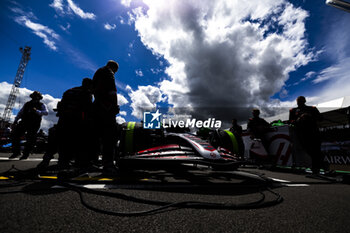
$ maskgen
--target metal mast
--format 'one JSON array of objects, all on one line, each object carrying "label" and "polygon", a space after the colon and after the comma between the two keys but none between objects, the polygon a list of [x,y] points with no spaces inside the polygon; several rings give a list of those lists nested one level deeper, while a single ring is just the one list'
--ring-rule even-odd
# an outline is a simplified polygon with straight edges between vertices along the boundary
[{"label": "metal mast", "polygon": [[340,0],[326,0],[326,4],[337,8],[345,11],[350,12],[350,2],[348,2]]},{"label": "metal mast", "polygon": [[13,108],[16,100],[17,94],[18,96],[19,91],[18,87],[19,87],[23,78],[24,72],[30,58],[31,51],[31,47],[26,46],[24,49],[21,46],[20,51],[22,53],[22,57],[20,62],[12,88],[3,114],[3,122],[9,122],[12,111]]}]

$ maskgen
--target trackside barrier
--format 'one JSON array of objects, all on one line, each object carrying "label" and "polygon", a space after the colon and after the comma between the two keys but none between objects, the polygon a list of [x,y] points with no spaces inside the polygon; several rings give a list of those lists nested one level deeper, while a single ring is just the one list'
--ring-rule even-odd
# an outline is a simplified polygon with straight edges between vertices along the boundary
[{"label": "trackside barrier", "polygon": [[[245,150],[244,157],[247,159],[251,158],[251,154],[257,155],[264,159],[270,155],[273,159],[275,164],[283,166],[292,166],[293,164],[298,167],[311,167],[311,158],[303,149],[300,143],[296,137],[293,128],[286,125],[271,128],[271,132],[266,133],[265,137],[266,145],[266,151],[264,148],[261,141],[251,139],[249,133],[244,133],[242,138],[245,145]],[[331,170],[350,171],[350,141],[325,141],[327,142],[322,142],[321,147],[322,152],[325,156],[325,162],[329,164]]]}]

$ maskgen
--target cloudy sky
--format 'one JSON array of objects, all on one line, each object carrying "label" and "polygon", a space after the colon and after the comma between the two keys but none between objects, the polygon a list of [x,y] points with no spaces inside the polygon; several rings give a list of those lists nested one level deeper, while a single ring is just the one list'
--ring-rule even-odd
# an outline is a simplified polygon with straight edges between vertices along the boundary
[{"label": "cloudy sky", "polygon": [[350,95],[350,29],[348,25],[350,14],[326,5],[324,0],[268,0],[250,1],[228,0],[83,0],[39,0],[35,1],[13,0],[1,0],[0,5],[0,39],[1,45],[0,62],[0,113],[4,109],[21,57],[19,46],[32,46],[32,54],[21,85],[20,93],[15,106],[14,115],[27,99],[33,89],[42,92],[51,113],[43,122],[44,129],[50,127],[57,119],[52,111],[66,89],[79,85],[83,77],[92,77],[95,71],[110,59],[117,60],[121,67],[116,75],[121,113],[118,117],[118,122],[140,120],[144,109],[169,108],[193,110],[206,116],[229,118],[236,117],[243,121],[249,116],[249,109],[256,106],[265,109],[289,108],[295,106],[295,97],[305,95],[311,105],[345,96]]}]

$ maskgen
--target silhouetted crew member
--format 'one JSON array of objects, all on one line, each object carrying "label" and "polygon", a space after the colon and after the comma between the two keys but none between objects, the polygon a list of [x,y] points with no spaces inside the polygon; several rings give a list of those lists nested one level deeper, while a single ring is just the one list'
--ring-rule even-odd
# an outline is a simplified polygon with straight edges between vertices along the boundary
[{"label": "silhouetted crew member", "polygon": [[[247,130],[250,134],[251,139],[257,139],[261,140],[262,145],[264,148],[266,152],[268,152],[268,143],[266,140],[265,133],[267,133],[268,132],[270,128],[270,124],[266,121],[258,116],[260,115],[260,109],[253,109],[252,113],[253,117],[248,120],[247,129]],[[268,153],[267,155],[267,157],[263,156],[265,161],[270,161],[271,163],[273,159]],[[253,152],[253,156],[254,158],[254,154]],[[260,159],[259,156],[258,159]]]},{"label": "silhouetted crew member", "polygon": [[6,124],[3,129],[0,129],[1,134],[0,132],[1,137],[6,138],[6,140],[10,138],[11,137],[11,133],[12,131],[11,126],[10,124]]},{"label": "silhouetted crew member", "polygon": [[310,106],[305,105],[306,101],[305,96],[300,96],[296,99],[298,107],[291,109],[289,115],[289,121],[295,128],[296,135],[302,146],[305,151],[311,156],[312,160],[312,170],[315,174],[319,173],[321,167],[323,162],[323,156],[321,152],[321,141],[319,129],[316,121],[322,120],[322,116],[316,107]]},{"label": "silhouetted crew member", "polygon": [[29,96],[33,99],[27,102],[26,102],[15,118],[13,125],[12,138],[12,149],[13,153],[9,158],[14,158],[20,155],[20,139],[25,133],[26,137],[26,142],[22,157],[19,159],[27,159],[32,150],[36,140],[37,133],[40,127],[43,114],[44,115],[48,115],[48,111],[46,105],[39,101],[43,98],[40,92],[35,91]]},{"label": "silhouetted crew member", "polygon": [[247,129],[247,130],[251,135],[252,139],[253,138],[261,139],[264,144],[264,134],[267,133],[270,127],[270,124],[266,121],[258,116],[260,115],[260,109],[253,109],[252,113],[253,117],[248,120]]},{"label": "silhouetted crew member", "polygon": [[233,118],[232,120],[232,124],[230,129],[228,129],[232,132],[235,137],[238,144],[239,151],[238,156],[242,159],[244,159],[244,145],[242,137],[242,133],[243,131],[242,126],[238,125],[237,120],[238,119]]},{"label": "silhouetted crew member", "polygon": [[58,153],[58,141],[57,128],[57,124],[56,124],[48,130],[48,136],[46,150],[44,154],[42,162],[40,162],[37,166],[38,169],[44,169],[49,166],[51,159],[53,159],[55,154]]},{"label": "silhouetted crew member", "polygon": [[89,78],[84,78],[82,82],[82,86],[72,88],[64,92],[61,100],[57,106],[57,114],[59,118],[57,126],[58,140],[59,164],[60,168],[68,168],[70,160],[75,159],[76,165],[79,167],[87,167],[90,165],[91,155],[91,147],[90,149],[92,138],[91,122],[92,116],[92,80]]},{"label": "silhouetted crew member", "polygon": [[114,75],[118,70],[119,66],[117,62],[111,60],[108,61],[106,66],[98,69],[95,73],[93,79],[93,92],[95,99],[93,105],[93,109],[95,132],[98,139],[97,140],[101,139],[104,170],[103,169],[104,173],[113,175],[117,175],[118,169],[114,165],[114,161],[115,149],[117,137],[117,132],[116,116],[119,112],[119,107],[117,99],[117,90]]},{"label": "silhouetted crew member", "polygon": [[243,126],[241,126],[237,124],[237,119],[232,119],[232,124],[230,130],[232,133],[236,133],[240,136],[242,136],[242,130],[243,132],[242,127]]}]

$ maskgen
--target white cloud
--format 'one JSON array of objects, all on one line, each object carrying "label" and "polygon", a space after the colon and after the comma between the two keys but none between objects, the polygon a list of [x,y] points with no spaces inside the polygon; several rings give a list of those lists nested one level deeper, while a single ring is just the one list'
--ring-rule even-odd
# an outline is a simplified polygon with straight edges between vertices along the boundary
[{"label": "white cloud", "polygon": [[313,101],[312,104],[316,104],[325,102],[342,97],[350,95],[350,74],[349,70],[350,64],[350,48],[347,43],[350,39],[350,27],[348,26],[349,18],[347,14],[336,14],[327,18],[323,25],[324,29],[324,33],[322,35],[322,40],[325,45],[322,52],[327,61],[333,62],[333,64],[326,68],[312,75],[312,83],[317,85],[317,90],[310,93],[308,90],[304,95],[308,96]]},{"label": "white cloud", "polygon": [[[326,44],[324,50],[324,52],[328,59],[332,59],[334,62],[334,64],[322,70],[313,81],[314,84],[327,83],[327,87],[324,88],[325,91],[333,96],[338,96],[338,93],[342,93],[346,92],[350,93],[350,89],[346,89],[349,78],[350,56],[350,47],[348,46],[348,42],[350,39],[350,29],[348,26],[348,15],[337,15],[331,18],[330,18],[325,27],[327,27],[327,33],[325,36],[325,40]],[[329,89],[329,85],[339,88],[333,89]],[[338,85],[342,83],[344,85]],[[334,92],[333,94],[330,92]]]},{"label": "white cloud", "polygon": [[68,56],[68,57],[72,62],[74,65],[80,68],[88,70],[94,72],[97,70],[98,66],[88,57],[82,52],[80,51],[76,48],[67,43],[65,43],[62,47],[64,51]]},{"label": "white cloud", "polygon": [[29,11],[27,11],[23,10],[21,5],[20,4],[16,4],[16,2],[11,2],[17,5],[16,7],[9,7],[9,9],[13,12],[18,15],[23,15],[33,20],[37,20],[37,18],[34,14],[33,12]]},{"label": "white cloud", "polygon": [[[41,128],[45,130],[46,131],[56,123],[57,121],[56,113],[52,111],[56,107],[59,100],[61,99],[55,98],[47,94],[43,94],[43,98],[42,101],[47,107],[49,111],[49,115],[47,116],[43,116],[41,126]],[[13,85],[6,82],[1,82],[0,85],[0,113],[2,114],[5,108],[9,95],[11,91],[12,86]],[[29,96],[33,91],[26,88],[19,88],[19,92],[16,101],[16,103],[13,109],[16,113],[17,112],[23,107],[24,103],[25,103],[30,100]],[[14,120],[15,116],[13,113],[10,118],[12,122]]]},{"label": "white cloud", "polygon": [[117,94],[118,98],[118,105],[122,106],[123,105],[127,104],[128,102],[128,101],[123,95],[119,94]]},{"label": "white cloud", "polygon": [[118,16],[117,19],[118,19],[120,24],[125,25],[125,24],[130,25],[132,24],[133,20],[133,18],[130,18],[130,14],[128,13],[127,21],[124,17],[120,16]]},{"label": "white cloud", "polygon": [[123,18],[125,17],[119,16],[116,18],[118,19],[120,24],[125,25],[125,24],[129,25],[133,25],[132,24],[134,21],[134,17],[130,12],[126,13],[128,14],[127,19]]},{"label": "white cloud", "polygon": [[53,97],[48,94],[44,94],[43,97],[42,102],[45,103],[48,109],[49,113],[48,115],[43,117],[42,119],[41,128],[45,131],[46,131],[50,128],[55,124],[56,124],[58,119],[56,115],[56,112],[52,111],[57,107],[57,103],[61,100]]},{"label": "white cloud", "polygon": [[119,114],[123,116],[126,116],[127,114],[127,112],[125,111],[120,111]]},{"label": "white cloud", "polygon": [[305,74],[305,78],[306,80],[311,78],[317,73],[314,71],[310,71]]},{"label": "white cloud", "polygon": [[127,7],[130,7],[130,5],[132,1],[133,0],[121,0],[121,4]]},{"label": "white cloud", "polygon": [[308,72],[301,80],[293,85],[296,85],[307,80],[313,79],[312,82],[317,88],[316,90],[311,92],[308,88],[304,93],[299,93],[306,96],[309,104],[315,105],[336,99],[342,97],[350,95],[350,76],[349,72],[350,62],[350,48],[347,43],[350,39],[350,29],[348,26],[348,15],[344,14],[340,14],[338,15],[333,15],[326,20],[323,25],[325,30],[321,38],[324,44],[324,48],[318,52],[318,55],[323,56],[329,61],[334,63],[320,71],[315,72],[313,71]]},{"label": "white cloud", "polygon": [[15,22],[32,30],[33,33],[39,37],[42,38],[44,43],[51,49],[56,51],[57,50],[56,41],[60,38],[58,34],[55,31],[44,25],[37,23],[34,22],[26,16],[22,15],[23,16],[19,16],[15,17]]},{"label": "white cloud", "polygon": [[131,99],[131,101],[132,115],[140,119],[143,117],[143,111],[148,110],[156,108],[158,102],[160,102],[164,100],[161,92],[159,88],[153,86],[147,85],[149,86],[139,86],[137,91],[133,91],[128,85],[127,88],[129,91],[129,96]]},{"label": "white cloud", "polygon": [[127,24],[130,25],[135,22],[135,14],[139,14],[137,12],[141,9],[139,8],[132,10],[132,12],[127,12],[128,16],[128,20]]},{"label": "white cloud", "polygon": [[67,5],[64,5],[64,1],[62,0],[54,0],[49,6],[55,9],[60,15],[71,14],[71,12],[72,12],[83,19],[89,19],[94,20],[96,19],[96,15],[93,13],[85,12],[72,0],[67,0]]},{"label": "white cloud", "polygon": [[[323,82],[327,84],[318,87],[316,91],[311,92],[307,89],[305,93],[300,93],[306,97],[308,105],[315,105],[326,102],[346,96],[350,96],[350,73],[348,72],[350,65],[350,58],[340,60],[337,64],[326,68],[318,73],[312,71],[308,72],[302,80],[298,82],[305,81],[310,79],[316,77],[312,82],[316,85],[320,85]],[[270,105],[270,107],[283,109],[285,113],[289,110],[287,108],[296,107],[296,101],[294,100],[292,101],[286,101],[276,102]]]},{"label": "white cloud", "polygon": [[[304,9],[294,7],[291,3],[284,0],[241,1],[225,0],[206,0],[200,2],[193,0],[170,0],[166,1],[144,0],[148,10],[139,8],[133,10],[129,15],[133,21],[143,44],[155,54],[164,57],[169,64],[165,71],[171,79],[162,81],[159,85],[161,92],[166,95],[169,103],[176,107],[198,107],[202,108],[215,107],[241,107],[266,105],[272,96],[281,89],[288,78],[288,73],[314,60],[316,56],[310,49],[305,34],[305,20],[309,15]],[[226,115],[240,114],[227,110]]]},{"label": "white cloud", "polygon": [[349,16],[349,14],[335,14],[328,18],[324,25],[325,29],[322,37],[325,41],[325,46],[324,48],[327,58],[331,58],[337,62],[344,59],[350,57],[350,47],[349,45],[350,37]]},{"label": "white cloud", "polygon": [[116,29],[116,25],[114,24],[110,25],[112,24],[106,23],[105,22],[104,27],[106,30],[112,30]]},{"label": "white cloud", "polygon": [[350,57],[338,61],[338,63],[321,71],[317,78],[313,80],[314,83],[318,83],[328,81],[326,85],[319,89],[318,96],[322,97],[322,102],[323,102],[337,98],[346,96],[350,96],[350,74],[349,70],[350,64]]},{"label": "white cloud", "polygon": [[307,73],[306,72],[305,76],[298,81],[291,85],[295,86],[298,85],[299,85],[299,84],[315,77],[317,74],[315,71],[311,71]]},{"label": "white cloud", "polygon": [[129,92],[133,91],[131,87],[128,85],[127,84],[125,90]]},{"label": "white cloud", "polygon": [[59,12],[63,12],[64,11],[63,0],[54,0],[49,6],[59,11]]},{"label": "white cloud", "polygon": [[282,98],[286,98],[288,96],[288,92],[285,88],[281,88],[283,89],[281,90],[279,95],[281,99]]},{"label": "white cloud", "polygon": [[65,27],[61,25],[59,25],[62,30],[66,32],[68,32],[71,26],[70,23],[67,23],[67,25]]},{"label": "white cloud", "polygon": [[14,19],[15,22],[25,27],[30,29],[34,34],[43,39],[44,44],[45,44],[51,49],[56,51],[57,49],[56,43],[60,38],[60,36],[52,29],[47,26],[35,22],[33,22],[38,20],[34,13],[30,11],[25,11],[21,5],[16,3],[17,2],[13,2],[11,3],[18,5],[15,7],[9,7],[10,10],[15,14]]},{"label": "white cloud", "polygon": [[[1,82],[0,85],[0,111],[1,115],[3,114],[5,107],[7,103],[10,92],[11,92],[12,84],[10,84],[6,82]],[[23,104],[29,100],[30,100],[29,95],[33,92],[25,88],[19,88],[19,92],[17,98],[16,97],[16,102],[13,109],[16,111],[19,111]],[[12,114],[10,118],[13,122],[15,115]]]},{"label": "white cloud", "polygon": [[68,4],[68,5],[73,12],[80,17],[84,19],[90,19],[94,20],[96,17],[96,15],[92,13],[87,13],[85,12],[74,3],[73,0],[67,0]]},{"label": "white cloud", "polygon": [[126,23],[123,17],[122,16],[118,16],[117,19],[119,19],[120,24],[126,24]]},{"label": "white cloud", "polygon": [[143,77],[144,75],[142,71],[143,70],[137,69],[139,70],[135,70],[136,75],[140,77]]},{"label": "white cloud", "polygon": [[152,68],[150,69],[153,74],[158,74],[162,72],[164,70],[157,68]]},{"label": "white cloud", "polygon": [[119,116],[116,116],[116,121],[118,124],[122,124],[126,122],[126,121],[123,117]]}]

